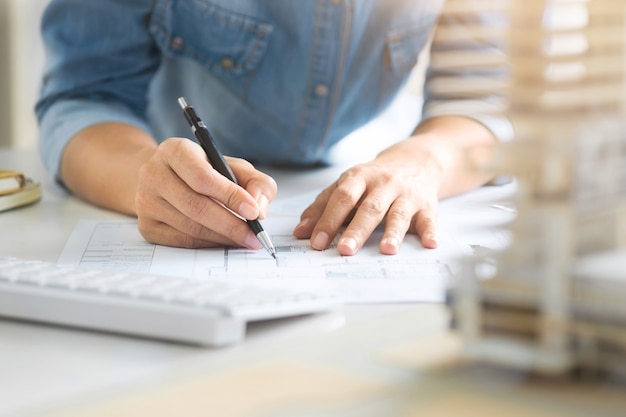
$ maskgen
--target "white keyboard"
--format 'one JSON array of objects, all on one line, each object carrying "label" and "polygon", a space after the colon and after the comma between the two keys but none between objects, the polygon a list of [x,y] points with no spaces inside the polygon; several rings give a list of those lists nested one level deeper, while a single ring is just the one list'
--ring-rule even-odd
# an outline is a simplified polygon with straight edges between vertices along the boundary
[{"label": "white keyboard", "polygon": [[35,321],[201,345],[220,346],[236,343],[244,338],[247,322],[314,313],[337,308],[340,304],[339,298],[331,294],[320,294],[303,291],[264,288],[224,281],[193,281],[188,279],[103,269],[87,269],[75,266],[10,258],[0,258],[0,316],[16,319]]}]

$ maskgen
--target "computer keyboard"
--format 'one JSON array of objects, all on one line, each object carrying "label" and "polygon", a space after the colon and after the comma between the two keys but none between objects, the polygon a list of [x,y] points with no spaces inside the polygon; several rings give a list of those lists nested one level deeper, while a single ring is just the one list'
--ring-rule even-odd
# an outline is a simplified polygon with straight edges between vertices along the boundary
[{"label": "computer keyboard", "polygon": [[301,315],[334,309],[340,305],[340,299],[333,294],[281,289],[266,288],[226,281],[196,280],[106,269],[88,269],[76,266],[12,258],[0,258],[0,315],[9,318],[41,322],[209,346],[223,346],[241,341],[245,336],[247,322]]}]

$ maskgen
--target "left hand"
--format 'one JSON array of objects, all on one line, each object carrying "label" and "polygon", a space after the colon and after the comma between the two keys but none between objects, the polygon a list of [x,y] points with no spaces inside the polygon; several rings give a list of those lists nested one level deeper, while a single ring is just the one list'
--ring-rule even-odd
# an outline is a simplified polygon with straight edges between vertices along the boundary
[{"label": "left hand", "polygon": [[419,235],[423,246],[427,248],[437,248],[437,213],[441,175],[441,166],[428,151],[419,147],[419,142],[415,137],[391,147],[383,152],[373,161],[353,167],[342,174],[338,180],[321,192],[314,202],[302,213],[300,222],[293,232],[297,238],[311,238],[311,246],[317,250],[327,249],[343,225],[347,226],[337,242],[337,249],[341,255],[348,256],[356,254],[380,223],[384,221],[384,232],[379,245],[381,254],[396,255],[407,232]]}]

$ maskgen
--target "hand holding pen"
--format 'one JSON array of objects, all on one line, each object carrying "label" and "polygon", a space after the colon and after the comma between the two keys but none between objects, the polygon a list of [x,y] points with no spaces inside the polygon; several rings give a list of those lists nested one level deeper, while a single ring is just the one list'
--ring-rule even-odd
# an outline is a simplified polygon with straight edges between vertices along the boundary
[{"label": "hand holding pen", "polygon": [[[249,226],[242,218],[253,220],[263,216],[277,192],[276,182],[268,175],[258,170],[246,160],[230,157],[225,159],[237,178],[239,185],[229,180],[210,165],[205,152],[199,144],[187,138],[179,137],[170,137],[158,144],[148,135],[137,129],[135,134],[143,137],[143,146],[139,148],[135,145],[126,151],[129,161],[139,161],[137,182],[128,177],[128,185],[134,198],[132,215],[136,213],[139,233],[149,242],[167,246],[190,248],[229,247],[240,247],[256,250],[264,248]],[[119,132],[121,138],[125,132]]]},{"label": "hand holding pen", "polygon": [[[178,101],[186,119],[189,124],[194,135],[207,155],[209,161],[215,170],[232,182],[238,184],[235,175],[219,150],[208,129],[202,120],[197,115],[193,107],[187,104],[184,98],[180,97]],[[258,219],[252,219],[248,220],[244,219],[259,241],[266,250],[272,257],[276,258],[276,251],[267,233],[262,226]]]}]

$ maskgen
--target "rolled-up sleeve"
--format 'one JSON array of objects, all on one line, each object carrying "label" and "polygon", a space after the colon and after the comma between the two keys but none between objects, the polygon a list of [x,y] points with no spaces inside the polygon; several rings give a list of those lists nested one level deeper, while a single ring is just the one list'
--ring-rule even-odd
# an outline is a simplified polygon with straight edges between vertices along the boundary
[{"label": "rolled-up sleeve", "polygon": [[149,34],[147,27],[153,0],[53,0],[46,9],[42,21],[42,33],[46,54],[46,65],[40,97],[35,107],[40,129],[40,152],[47,169],[60,181],[60,162],[65,145],[80,131],[95,124],[106,122],[120,122],[132,124],[149,132],[146,116],[148,88],[160,62],[160,55]]},{"label": "rolled-up sleeve", "polygon": [[425,102],[423,112],[423,120],[438,116],[451,115],[468,117],[482,123],[502,142],[513,138],[513,127],[506,115],[507,103],[506,93],[510,72],[509,64],[504,50],[507,19],[499,2],[485,9],[486,2],[475,2],[471,0],[448,0],[443,10],[433,37],[429,67],[427,71],[424,92]]}]

